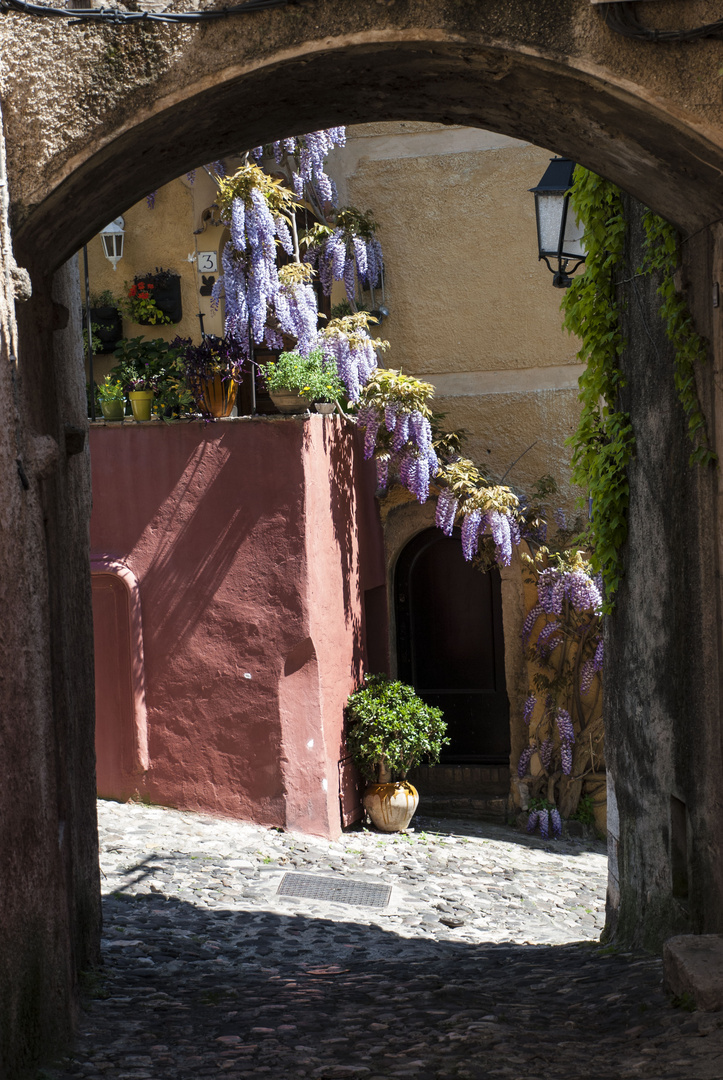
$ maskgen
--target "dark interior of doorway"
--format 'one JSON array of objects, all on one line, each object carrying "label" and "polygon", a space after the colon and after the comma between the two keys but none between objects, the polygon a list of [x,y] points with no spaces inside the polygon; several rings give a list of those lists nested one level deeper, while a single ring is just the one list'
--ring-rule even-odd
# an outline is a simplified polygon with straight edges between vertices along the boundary
[{"label": "dark interior of doorway", "polygon": [[505,682],[500,575],[496,567],[483,574],[463,559],[458,530],[449,538],[434,527],[417,534],[405,547],[396,566],[395,591],[398,678],[411,684],[425,701],[443,709],[451,742],[440,757],[443,764],[508,765],[510,750],[509,705]]}]

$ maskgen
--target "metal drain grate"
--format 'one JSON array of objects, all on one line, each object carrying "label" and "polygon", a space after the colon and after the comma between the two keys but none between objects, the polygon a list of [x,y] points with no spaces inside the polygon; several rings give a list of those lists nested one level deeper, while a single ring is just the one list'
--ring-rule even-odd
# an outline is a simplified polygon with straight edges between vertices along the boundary
[{"label": "metal drain grate", "polygon": [[277,891],[277,895],[291,896],[361,906],[384,907],[388,905],[391,895],[391,886],[381,884],[342,880],[311,875],[286,872],[283,877]]}]

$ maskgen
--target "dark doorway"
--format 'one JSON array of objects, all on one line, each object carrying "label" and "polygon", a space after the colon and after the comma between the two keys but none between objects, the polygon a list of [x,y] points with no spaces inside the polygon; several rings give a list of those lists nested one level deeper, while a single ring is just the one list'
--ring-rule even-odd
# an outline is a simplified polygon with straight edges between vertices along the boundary
[{"label": "dark doorway", "polygon": [[446,537],[433,527],[419,534],[406,546],[398,560],[395,577],[398,670],[400,679],[411,684],[426,702],[443,709],[451,741],[440,759],[447,763],[478,762],[507,763],[510,751],[509,706],[505,685],[500,576],[497,567],[483,574],[464,561],[459,536]]}]

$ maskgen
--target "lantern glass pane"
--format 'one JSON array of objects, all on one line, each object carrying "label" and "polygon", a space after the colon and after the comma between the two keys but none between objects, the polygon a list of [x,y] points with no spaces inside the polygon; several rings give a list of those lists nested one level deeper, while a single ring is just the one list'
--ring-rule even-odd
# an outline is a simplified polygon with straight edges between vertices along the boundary
[{"label": "lantern glass pane", "polygon": [[557,256],[559,244],[562,215],[564,208],[564,194],[537,194],[538,237],[540,253],[549,256]]},{"label": "lantern glass pane", "polygon": [[585,250],[582,243],[584,228],[576,219],[572,208],[568,205],[568,212],[565,229],[562,254],[563,257],[578,258],[583,258],[585,254]]}]

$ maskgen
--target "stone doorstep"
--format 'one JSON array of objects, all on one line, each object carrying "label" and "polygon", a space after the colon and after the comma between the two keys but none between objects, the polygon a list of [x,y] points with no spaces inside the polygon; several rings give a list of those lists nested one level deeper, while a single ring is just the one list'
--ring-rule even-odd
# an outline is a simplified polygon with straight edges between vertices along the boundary
[{"label": "stone doorstep", "polygon": [[688,994],[694,999],[698,1009],[708,1012],[723,1010],[723,935],[680,935],[666,940],[663,950],[664,985],[667,992],[678,997]]}]

